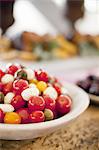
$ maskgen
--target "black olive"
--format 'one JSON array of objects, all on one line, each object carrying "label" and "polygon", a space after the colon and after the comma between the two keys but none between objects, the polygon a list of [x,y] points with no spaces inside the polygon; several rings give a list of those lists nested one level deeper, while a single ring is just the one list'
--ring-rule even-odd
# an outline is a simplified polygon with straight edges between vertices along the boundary
[{"label": "black olive", "polygon": [[85,80],[77,82],[77,85],[82,88],[87,92],[89,92],[89,90],[91,83],[89,80]]}]

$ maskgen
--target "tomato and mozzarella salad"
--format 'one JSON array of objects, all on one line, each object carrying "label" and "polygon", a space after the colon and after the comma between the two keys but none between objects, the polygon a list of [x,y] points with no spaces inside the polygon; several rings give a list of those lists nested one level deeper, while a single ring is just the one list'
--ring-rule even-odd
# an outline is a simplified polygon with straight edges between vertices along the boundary
[{"label": "tomato and mozzarella salad", "polygon": [[21,124],[36,123],[53,120],[58,118],[70,112],[72,104],[72,100],[67,89],[54,77],[52,77],[46,72],[40,69],[41,70],[33,70],[29,68],[27,68],[18,64],[11,64],[4,71],[0,68],[0,123],[11,124]]}]

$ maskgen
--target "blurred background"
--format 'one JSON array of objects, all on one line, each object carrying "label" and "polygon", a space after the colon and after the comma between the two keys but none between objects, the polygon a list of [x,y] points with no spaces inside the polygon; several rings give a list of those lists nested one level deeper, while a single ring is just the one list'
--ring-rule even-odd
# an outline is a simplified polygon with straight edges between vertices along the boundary
[{"label": "blurred background", "polygon": [[[8,62],[18,62],[34,68],[37,67],[43,68],[55,74],[65,80],[73,81],[83,76],[87,73],[91,72],[99,67],[99,60],[98,62],[99,54],[99,0],[0,0],[0,58],[1,66],[3,66]],[[72,80],[70,76],[71,73],[74,74],[74,78]]]}]

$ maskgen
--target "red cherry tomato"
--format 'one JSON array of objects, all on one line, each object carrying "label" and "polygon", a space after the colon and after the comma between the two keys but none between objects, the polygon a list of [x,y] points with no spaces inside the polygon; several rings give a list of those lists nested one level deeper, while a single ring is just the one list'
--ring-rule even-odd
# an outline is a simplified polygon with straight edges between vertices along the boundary
[{"label": "red cherry tomato", "polygon": [[22,108],[17,111],[17,112],[21,118],[21,123],[24,124],[29,123],[29,115],[28,108]]},{"label": "red cherry tomato", "polygon": [[56,105],[57,111],[60,115],[63,115],[69,112],[71,108],[71,105],[72,101],[70,97],[66,95],[67,96],[61,95],[60,95],[56,101]]},{"label": "red cherry tomato", "polygon": [[3,123],[4,121],[4,114],[2,110],[0,108],[0,123]]},{"label": "red cherry tomato", "polygon": [[17,80],[16,79],[13,83],[13,92],[17,94],[21,94],[21,92],[27,88],[28,88],[28,81],[21,79]]},{"label": "red cherry tomato", "polygon": [[3,85],[3,93],[6,94],[9,92],[11,92],[13,88],[12,85],[13,87],[13,83],[11,82],[8,83]]},{"label": "red cherry tomato", "polygon": [[20,95],[17,95],[12,99],[11,104],[16,110],[25,106],[26,103]]},{"label": "red cherry tomato", "polygon": [[44,122],[45,119],[44,114],[42,111],[35,111],[31,113],[29,117],[31,123],[33,123]]},{"label": "red cherry tomato", "polygon": [[0,68],[0,81],[1,79],[5,74]]},{"label": "red cherry tomato", "polygon": [[43,98],[40,96],[34,96],[30,98],[28,102],[28,107],[31,112],[34,111],[39,110],[41,110],[39,111],[44,110],[45,106],[45,102]]},{"label": "red cherry tomato", "polygon": [[0,81],[0,91],[4,90],[3,89],[3,85]]},{"label": "red cherry tomato", "polygon": [[49,78],[47,73],[41,70],[37,71],[35,71],[35,75],[37,79],[37,80],[41,81],[48,82],[48,80]]},{"label": "red cherry tomato", "polygon": [[59,118],[58,117],[58,114],[56,110],[53,110],[54,118],[55,119]]},{"label": "red cherry tomato", "polygon": [[10,74],[14,75],[17,70],[21,68],[20,66],[16,65],[12,64],[14,65],[10,65],[7,69],[7,73]]},{"label": "red cherry tomato", "polygon": [[48,96],[44,96],[43,99],[44,97],[45,104],[45,108],[52,110],[52,111],[55,110],[56,102],[56,101]]}]

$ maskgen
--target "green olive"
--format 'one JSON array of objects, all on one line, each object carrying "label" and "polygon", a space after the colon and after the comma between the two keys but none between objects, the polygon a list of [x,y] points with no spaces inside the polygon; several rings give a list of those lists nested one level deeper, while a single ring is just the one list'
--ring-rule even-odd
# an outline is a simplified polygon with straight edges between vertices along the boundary
[{"label": "green olive", "polygon": [[46,121],[53,120],[54,116],[53,112],[49,109],[45,109],[44,111],[45,119]]}]

